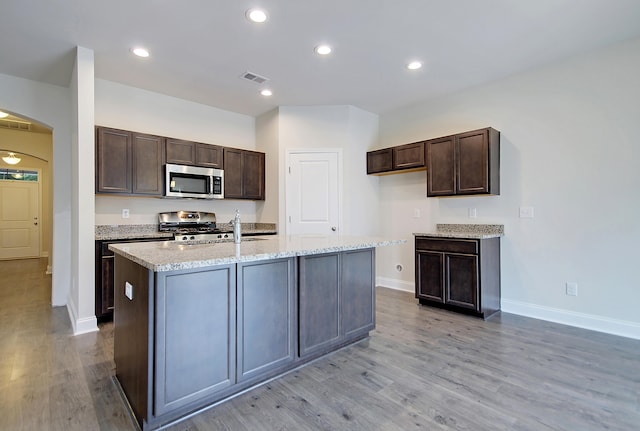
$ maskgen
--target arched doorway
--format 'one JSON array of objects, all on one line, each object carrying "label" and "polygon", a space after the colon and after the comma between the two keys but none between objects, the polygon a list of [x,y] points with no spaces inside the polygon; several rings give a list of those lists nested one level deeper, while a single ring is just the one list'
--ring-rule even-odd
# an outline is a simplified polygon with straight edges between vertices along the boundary
[{"label": "arched doorway", "polygon": [[[17,172],[19,176],[27,172],[38,172],[38,219],[30,222],[38,222],[39,238],[37,257],[48,258],[47,270],[50,274],[52,267],[53,227],[53,133],[51,129],[37,122],[0,109],[0,151],[0,171],[11,172]],[[14,159],[9,158],[10,153],[15,155]],[[14,189],[13,194],[18,193]]]}]

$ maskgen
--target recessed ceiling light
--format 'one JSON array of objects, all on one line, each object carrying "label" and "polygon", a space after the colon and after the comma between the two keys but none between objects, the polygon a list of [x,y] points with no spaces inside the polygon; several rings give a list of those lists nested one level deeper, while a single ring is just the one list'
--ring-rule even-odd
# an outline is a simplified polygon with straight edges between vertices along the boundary
[{"label": "recessed ceiling light", "polygon": [[246,11],[246,16],[250,21],[258,23],[262,23],[266,21],[268,18],[267,12],[261,9],[253,8],[255,9],[250,9]]},{"label": "recessed ceiling light", "polygon": [[330,53],[331,53],[332,49],[329,45],[320,45],[315,48],[315,52],[318,54],[322,55],[326,55]]},{"label": "recessed ceiling light", "polygon": [[9,116],[9,114],[4,112],[0,111],[0,118],[7,118],[5,117]]},{"label": "recessed ceiling light", "polygon": [[141,47],[136,47],[138,48],[132,48],[131,52],[135,55],[139,57],[145,58],[150,56],[150,52],[146,49]]},{"label": "recessed ceiling light", "polygon": [[413,61],[409,63],[408,63],[406,67],[410,70],[415,70],[419,69],[423,66],[421,62],[419,61]]},{"label": "recessed ceiling light", "polygon": [[268,89],[264,89],[260,92],[261,94],[262,95],[268,97],[268,96],[272,96],[272,91]]}]

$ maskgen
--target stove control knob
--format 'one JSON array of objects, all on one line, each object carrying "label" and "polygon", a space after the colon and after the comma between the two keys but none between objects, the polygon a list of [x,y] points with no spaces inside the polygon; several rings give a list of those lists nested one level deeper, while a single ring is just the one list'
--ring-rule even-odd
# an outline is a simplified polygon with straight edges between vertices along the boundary
[{"label": "stove control knob", "polygon": [[191,240],[195,240],[195,236],[191,236],[190,239]]},{"label": "stove control knob", "polygon": [[182,240],[186,240],[189,238],[187,236],[183,236],[182,239]]}]

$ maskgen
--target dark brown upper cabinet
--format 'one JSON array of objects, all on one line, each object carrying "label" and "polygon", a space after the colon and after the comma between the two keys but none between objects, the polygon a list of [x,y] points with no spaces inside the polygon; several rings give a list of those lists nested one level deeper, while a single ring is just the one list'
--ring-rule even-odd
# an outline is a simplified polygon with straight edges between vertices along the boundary
[{"label": "dark brown upper cabinet", "polygon": [[170,138],[166,138],[166,162],[176,164],[190,165],[222,169],[223,165],[223,147],[207,144]]},{"label": "dark brown upper cabinet", "polygon": [[163,166],[165,162],[165,146],[163,137],[103,127],[96,127],[96,193],[159,196],[163,195]]},{"label": "dark brown upper cabinet", "polygon": [[424,142],[417,142],[369,152],[367,154],[367,174],[376,174],[391,173],[396,171],[413,170],[423,170],[425,166],[425,155]]},{"label": "dark brown upper cabinet", "polygon": [[259,152],[230,148],[224,148],[224,170],[225,198],[261,200],[265,200],[265,154]]},{"label": "dark brown upper cabinet", "polygon": [[429,140],[425,142],[427,164],[427,197],[483,194],[500,195],[500,132],[492,128],[485,128],[450,136]]}]

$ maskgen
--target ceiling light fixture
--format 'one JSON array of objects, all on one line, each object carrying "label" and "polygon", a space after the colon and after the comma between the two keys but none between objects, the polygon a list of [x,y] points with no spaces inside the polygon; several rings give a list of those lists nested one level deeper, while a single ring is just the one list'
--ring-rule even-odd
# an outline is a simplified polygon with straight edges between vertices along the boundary
[{"label": "ceiling light fixture", "polygon": [[264,97],[272,96],[272,91],[268,89],[264,89],[261,91],[261,95],[266,96]]},{"label": "ceiling light fixture", "polygon": [[315,52],[320,55],[327,55],[332,52],[332,48],[328,45],[320,45],[315,47]]},{"label": "ceiling light fixture", "polygon": [[2,157],[2,160],[6,163],[11,165],[15,165],[19,163],[21,160],[21,158],[17,157],[14,152],[9,152],[9,155],[7,156]]},{"label": "ceiling light fixture", "polygon": [[410,70],[415,70],[419,69],[423,66],[421,62],[417,61],[413,61],[409,63],[408,63],[406,67]]},{"label": "ceiling light fixture", "polygon": [[0,118],[5,118],[9,116],[9,114],[2,111],[0,111]]},{"label": "ceiling light fixture", "polygon": [[150,52],[146,49],[141,47],[136,47],[138,48],[132,48],[131,52],[135,55],[139,57],[146,58],[150,56]]},{"label": "ceiling light fixture", "polygon": [[251,21],[257,23],[261,23],[265,22],[268,18],[267,12],[261,9],[253,8],[255,9],[250,9],[246,11],[246,18]]}]

